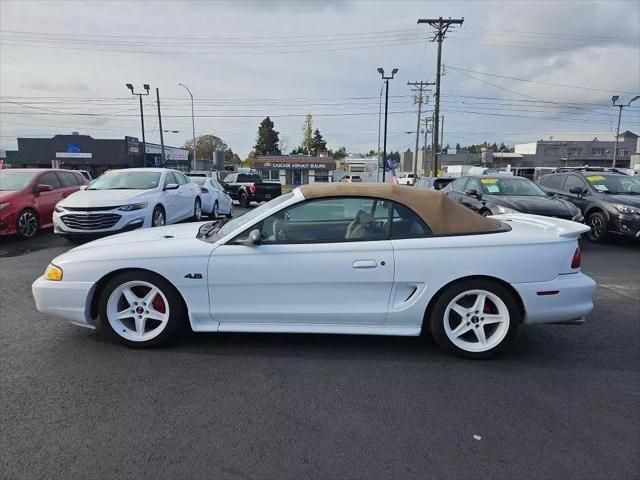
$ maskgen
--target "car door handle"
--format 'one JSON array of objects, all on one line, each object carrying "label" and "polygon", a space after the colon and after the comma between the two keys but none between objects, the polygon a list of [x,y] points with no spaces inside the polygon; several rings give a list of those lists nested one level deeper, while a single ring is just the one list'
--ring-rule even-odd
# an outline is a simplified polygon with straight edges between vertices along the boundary
[{"label": "car door handle", "polygon": [[357,260],[353,262],[353,268],[376,268],[378,263],[374,260]]}]

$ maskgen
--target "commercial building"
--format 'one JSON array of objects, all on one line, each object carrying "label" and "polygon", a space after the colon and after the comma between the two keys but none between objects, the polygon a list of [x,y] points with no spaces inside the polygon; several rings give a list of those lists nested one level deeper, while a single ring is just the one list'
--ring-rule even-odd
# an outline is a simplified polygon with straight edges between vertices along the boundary
[{"label": "commercial building", "polygon": [[[51,138],[27,138],[17,137],[18,149],[17,159],[12,162],[12,167],[52,167],[87,170],[95,177],[110,169],[161,166],[161,145],[146,143],[146,154],[144,160],[142,154],[142,145],[136,137],[126,137],[119,139],[98,139],[75,132],[70,134],[55,135]],[[189,166],[188,151],[177,147],[165,146],[166,167],[184,170],[188,170]]]},{"label": "commercial building", "polygon": [[257,170],[264,180],[273,181],[278,181],[283,185],[296,186],[311,183],[322,183],[331,182],[333,172],[336,168],[336,163],[334,159],[329,157],[315,157],[299,155],[275,155],[271,156],[258,156],[254,159],[253,168]]}]

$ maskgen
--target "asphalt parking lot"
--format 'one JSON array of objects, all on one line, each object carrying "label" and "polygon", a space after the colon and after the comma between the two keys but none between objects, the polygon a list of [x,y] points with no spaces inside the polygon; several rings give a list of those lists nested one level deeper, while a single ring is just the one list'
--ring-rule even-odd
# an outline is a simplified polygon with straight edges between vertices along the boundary
[{"label": "asphalt parking lot", "polygon": [[599,282],[595,309],[584,326],[539,326],[522,328],[513,347],[497,360],[478,362],[461,360],[442,353],[429,337],[422,338],[249,334],[190,334],[177,347],[143,351],[130,350],[108,342],[93,333],[37,312],[29,288],[52,258],[71,247],[66,241],[45,233],[30,241],[0,240],[0,388],[1,419],[0,464],[1,478],[169,478],[290,478],[347,479],[358,478],[623,479],[640,477],[640,248],[636,242],[617,241],[607,246],[583,242],[583,270]]}]

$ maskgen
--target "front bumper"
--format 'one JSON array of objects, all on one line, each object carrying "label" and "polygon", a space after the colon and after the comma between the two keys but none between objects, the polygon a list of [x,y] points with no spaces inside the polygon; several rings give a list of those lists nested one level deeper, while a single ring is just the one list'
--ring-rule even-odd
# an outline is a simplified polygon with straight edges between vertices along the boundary
[{"label": "front bumper", "polygon": [[147,208],[129,212],[117,211],[117,213],[120,217],[115,223],[107,228],[74,228],[65,223],[64,216],[71,215],[77,216],[81,214],[88,219],[101,214],[112,214],[116,211],[99,212],[84,214],[81,212],[70,211],[60,212],[54,212],[53,217],[54,233],[67,238],[92,238],[115,234],[150,226],[151,222],[151,211]]},{"label": "front bumper", "polygon": [[[0,236],[12,235],[17,233],[16,224],[16,212],[11,211],[6,213],[4,210],[0,216]],[[12,208],[11,206],[7,208]]]},{"label": "front bumper", "polygon": [[615,233],[629,237],[640,237],[640,215],[628,214],[622,214],[622,213],[612,218],[608,228]]},{"label": "front bumper", "polygon": [[41,276],[32,285],[32,292],[38,311],[67,319],[76,324],[90,328],[94,328],[93,321],[90,317],[90,300],[95,284],[90,282],[50,281]]},{"label": "front bumper", "polygon": [[559,276],[549,282],[538,282],[515,284],[513,286],[521,297],[524,306],[525,314],[523,323],[528,324],[559,323],[568,323],[581,319],[590,313],[593,308],[593,298],[597,286],[595,281],[584,273],[579,272]]}]

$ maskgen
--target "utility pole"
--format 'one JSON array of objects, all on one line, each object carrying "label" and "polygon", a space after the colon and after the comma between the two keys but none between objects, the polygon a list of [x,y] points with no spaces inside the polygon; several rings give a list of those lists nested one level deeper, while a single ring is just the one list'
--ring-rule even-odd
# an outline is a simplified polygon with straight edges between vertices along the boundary
[{"label": "utility pole", "polygon": [[194,99],[192,93],[189,88],[185,85],[179,82],[179,86],[185,87],[191,98],[191,105],[192,121],[193,155],[193,161],[192,170],[195,171],[197,170],[196,147],[196,142],[194,112]]},{"label": "utility pole", "polygon": [[377,154],[377,159],[376,178],[376,182],[379,182],[380,165],[381,155],[380,145],[381,133],[381,124],[382,102],[382,94],[384,87],[382,84],[379,96],[380,97],[379,106],[379,114],[378,131]]},{"label": "utility pole", "polygon": [[135,93],[134,88],[132,84],[129,83],[125,86],[131,91],[132,95],[139,96],[140,114],[141,119],[142,139],[142,150],[141,154],[142,160],[142,167],[147,166],[145,165],[146,159],[146,142],[145,135],[144,118],[143,107],[142,96],[148,96],[149,94],[150,87],[148,84],[144,84],[143,87],[147,93]]},{"label": "utility pole", "polygon": [[[440,142],[442,146],[441,151],[444,149],[444,115],[441,116],[440,129],[441,129],[440,134]],[[437,170],[435,173],[436,177],[437,175]]]},{"label": "utility pole", "polygon": [[389,80],[394,78],[395,74],[399,71],[397,68],[393,68],[391,76],[385,76],[384,69],[380,67],[376,70],[381,74],[383,80],[385,81],[385,106],[384,129],[383,154],[383,171],[382,182],[385,183],[386,181],[386,165],[387,157],[386,159],[387,137],[387,130],[388,106]]},{"label": "utility pole", "polygon": [[165,151],[163,135],[163,129],[162,125],[161,114],[159,94],[159,90],[160,89],[156,88],[157,102],[158,115],[159,125],[161,144],[161,155],[162,167],[165,167],[166,163],[165,156]]},{"label": "utility pole", "polygon": [[613,106],[617,106],[619,108],[619,112],[617,126],[617,132],[616,134],[614,150],[612,166],[615,169],[616,165],[618,150],[618,142],[619,142],[618,138],[620,134],[620,128],[622,111],[624,107],[628,107],[631,103],[640,98],[640,96],[636,96],[630,100],[627,104],[616,104],[616,103],[620,96],[616,95],[612,97],[612,102]]},{"label": "utility pole", "polygon": [[426,172],[426,155],[427,151],[428,141],[429,123],[430,119],[428,117],[424,119],[424,140],[423,161],[423,166],[422,170]]},{"label": "utility pole", "polygon": [[[421,108],[423,101],[423,91],[429,86],[436,84],[428,82],[420,81],[416,81],[414,82],[407,82],[408,86],[418,87],[411,90],[413,91],[417,91],[418,115],[416,131],[415,153],[413,161],[413,169],[414,179],[417,178],[418,151],[419,147],[420,128],[421,114]],[[428,102],[428,96],[427,99]]]},{"label": "utility pole", "polygon": [[438,43],[437,60],[437,69],[435,91],[435,110],[434,115],[435,123],[433,129],[432,139],[433,143],[433,151],[434,171],[437,172],[438,161],[437,152],[439,141],[439,129],[440,107],[441,73],[442,42],[447,32],[452,25],[462,25],[465,18],[457,19],[444,19],[440,17],[436,19],[418,19],[417,24],[425,23],[436,29],[433,37],[431,41],[435,41]]}]

